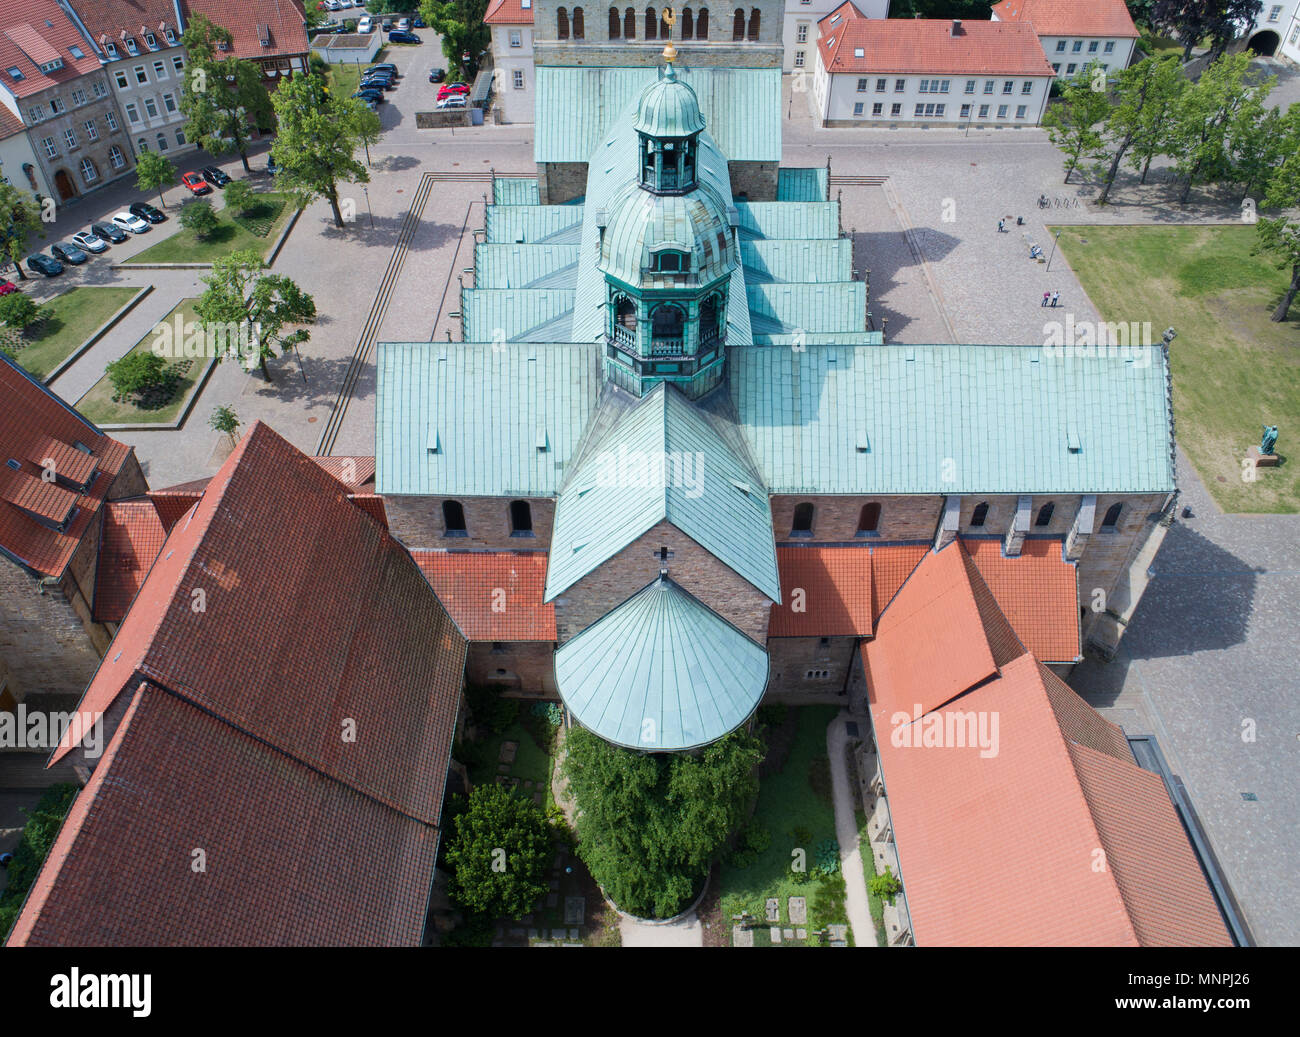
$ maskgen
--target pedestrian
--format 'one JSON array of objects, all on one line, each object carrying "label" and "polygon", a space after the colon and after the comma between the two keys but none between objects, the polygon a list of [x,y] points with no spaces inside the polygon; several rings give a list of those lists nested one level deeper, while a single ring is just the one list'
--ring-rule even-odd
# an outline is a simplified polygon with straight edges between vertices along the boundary
[{"label": "pedestrian", "polygon": [[1059,291],[1053,290],[1051,294],[1051,307],[1056,308],[1058,304],[1059,300]]},{"label": "pedestrian", "polygon": [[998,232],[1001,233],[1005,232],[1005,223],[1004,219],[999,219],[998,224]]},{"label": "pedestrian", "polygon": [[1050,293],[1049,291],[1044,291],[1041,304],[1042,307],[1046,307],[1049,305]]}]

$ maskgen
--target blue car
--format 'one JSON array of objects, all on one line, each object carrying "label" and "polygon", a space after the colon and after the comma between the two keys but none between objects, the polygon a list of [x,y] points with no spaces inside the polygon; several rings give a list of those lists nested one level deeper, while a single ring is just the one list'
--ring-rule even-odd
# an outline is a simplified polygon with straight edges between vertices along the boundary
[{"label": "blue car", "polygon": [[422,43],[422,39],[417,34],[407,31],[393,30],[389,35],[389,43],[418,44]]},{"label": "blue car", "polygon": [[40,273],[47,277],[53,277],[61,274],[64,270],[63,264],[54,259],[39,253],[27,258],[27,266],[31,271]]},{"label": "blue car", "polygon": [[75,265],[84,264],[89,258],[86,252],[74,245],[66,243],[58,243],[50,247],[50,251],[56,260]]}]

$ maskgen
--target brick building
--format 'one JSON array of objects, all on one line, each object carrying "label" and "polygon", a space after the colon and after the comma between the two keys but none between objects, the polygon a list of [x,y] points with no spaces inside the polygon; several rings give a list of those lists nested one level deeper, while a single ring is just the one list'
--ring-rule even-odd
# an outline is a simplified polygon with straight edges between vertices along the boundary
[{"label": "brick building", "polygon": [[306,71],[310,44],[306,33],[305,12],[300,0],[179,0],[185,25],[196,13],[205,16],[209,21],[230,31],[232,38],[232,56],[259,64],[266,76],[268,89],[273,89],[278,77]]}]

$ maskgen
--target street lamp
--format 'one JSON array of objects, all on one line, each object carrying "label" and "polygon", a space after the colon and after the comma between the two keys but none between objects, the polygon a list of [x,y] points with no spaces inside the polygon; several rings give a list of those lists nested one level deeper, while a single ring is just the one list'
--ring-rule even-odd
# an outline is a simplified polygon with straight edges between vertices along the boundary
[{"label": "street lamp", "polygon": [[1051,254],[1050,253],[1045,272],[1050,272],[1050,267],[1052,259],[1054,256],[1061,232],[1059,229],[1054,236],[1053,246]]},{"label": "street lamp", "polygon": [[365,198],[367,206],[370,228],[374,230],[373,219],[373,215],[368,196],[368,189],[363,184],[363,194]]}]

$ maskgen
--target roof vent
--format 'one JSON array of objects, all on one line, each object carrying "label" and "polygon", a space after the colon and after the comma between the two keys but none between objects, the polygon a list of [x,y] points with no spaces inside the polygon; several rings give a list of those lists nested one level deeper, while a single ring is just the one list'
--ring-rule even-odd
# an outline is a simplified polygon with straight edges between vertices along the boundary
[{"label": "roof vent", "polygon": [[962,20],[958,19],[953,19],[952,24],[951,35],[955,37],[963,34]]},{"label": "roof vent", "polygon": [[547,432],[545,428],[538,428],[535,444],[536,448],[539,452],[544,452],[549,449],[549,444]]},{"label": "roof vent", "polygon": [[1082,448],[1080,436],[1075,430],[1072,429],[1067,431],[1067,444],[1068,448],[1071,453],[1080,453]]},{"label": "roof vent", "polygon": [[857,452],[862,453],[870,452],[870,443],[868,434],[864,431],[861,431],[857,438],[856,448]]},{"label": "roof vent", "polygon": [[441,453],[441,447],[439,435],[437,429],[431,427],[428,431],[428,435],[426,444],[426,448],[429,453]]},{"label": "roof vent", "polygon": [[752,493],[752,488],[750,484],[734,479],[730,479],[732,485],[742,493],[748,496]]}]

